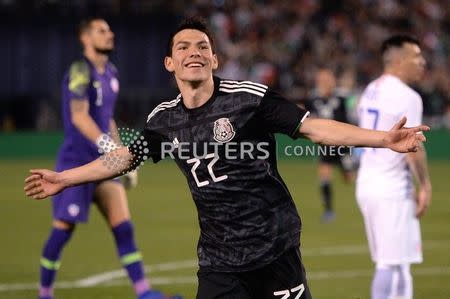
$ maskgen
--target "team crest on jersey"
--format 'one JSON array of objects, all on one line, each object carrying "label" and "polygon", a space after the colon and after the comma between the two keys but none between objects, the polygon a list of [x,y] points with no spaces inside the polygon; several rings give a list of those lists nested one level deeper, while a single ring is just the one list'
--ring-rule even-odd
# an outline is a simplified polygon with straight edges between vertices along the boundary
[{"label": "team crest on jersey", "polygon": [[213,131],[214,133],[214,137],[213,137],[216,141],[221,143],[225,143],[231,140],[232,140],[235,135],[235,132],[233,127],[229,119],[227,118],[219,118],[221,119],[217,119],[214,123],[214,127]]},{"label": "team crest on jersey", "polygon": [[117,78],[113,77],[110,81],[110,86],[111,88],[114,93],[118,93],[119,91],[119,80],[118,82]]}]

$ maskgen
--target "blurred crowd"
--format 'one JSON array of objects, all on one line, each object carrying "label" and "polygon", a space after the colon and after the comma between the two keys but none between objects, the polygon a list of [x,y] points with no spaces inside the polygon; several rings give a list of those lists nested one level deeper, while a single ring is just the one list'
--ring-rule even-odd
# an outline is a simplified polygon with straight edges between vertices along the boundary
[{"label": "blurred crowd", "polygon": [[[61,15],[82,16],[95,13],[107,17],[117,17],[152,14],[162,12],[176,15],[180,18],[198,13],[207,18],[213,28],[220,65],[218,75],[232,79],[247,79],[263,83],[281,91],[286,97],[299,102],[305,101],[314,90],[314,78],[316,70],[323,65],[331,68],[337,76],[339,92],[355,102],[365,85],[380,75],[382,67],[379,50],[382,41],[392,33],[409,33],[421,41],[427,64],[427,71],[421,83],[414,87],[423,97],[425,120],[434,127],[450,127],[450,0],[321,0],[196,0],[192,1],[172,0],[102,0],[50,1],[0,0],[0,11],[9,14],[16,11],[26,14],[43,14],[51,12]],[[163,41],[160,47],[166,47]]]},{"label": "blurred crowd", "polygon": [[426,121],[435,127],[450,126],[450,34],[450,5],[448,0],[410,0],[406,1],[382,0],[358,0],[336,1],[300,0],[281,1],[275,0],[256,1],[246,0],[222,1],[199,1],[186,13],[190,14],[199,13],[208,18],[214,30],[221,67],[219,74],[224,77],[239,79],[248,78],[277,88],[293,101],[303,101],[309,97],[314,88],[314,76],[317,69],[322,66],[330,67],[337,74],[341,94],[351,97],[356,97],[367,83],[380,75],[382,66],[379,51],[382,41],[392,33],[408,33],[420,39],[427,62],[427,70],[423,80],[416,88],[423,97]]},{"label": "blurred crowd", "polygon": [[199,13],[208,17],[214,29],[221,65],[220,76],[239,79],[248,78],[278,88],[293,101],[303,101],[308,98],[313,89],[315,72],[319,66],[327,66],[334,70],[338,78],[340,92],[347,96],[357,96],[368,82],[379,76],[382,68],[379,51],[382,41],[392,33],[408,33],[414,35],[421,41],[427,64],[427,70],[423,80],[416,88],[422,95],[424,102],[424,112],[430,125],[450,127],[450,5],[448,0],[407,1],[379,0],[320,1],[316,0],[268,0],[264,1],[237,0],[233,1],[197,1],[189,13]]}]

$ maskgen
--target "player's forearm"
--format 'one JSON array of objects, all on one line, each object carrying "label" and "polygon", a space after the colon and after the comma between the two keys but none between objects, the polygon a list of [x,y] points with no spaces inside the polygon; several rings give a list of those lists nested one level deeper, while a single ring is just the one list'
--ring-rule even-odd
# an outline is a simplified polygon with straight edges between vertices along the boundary
[{"label": "player's forearm", "polygon": [[103,135],[103,133],[93,119],[87,114],[84,114],[80,115],[72,116],[72,122],[77,129],[88,139],[93,143],[96,144],[97,140],[102,133]]},{"label": "player's forearm", "polygon": [[119,149],[112,151],[89,163],[82,166],[64,171],[60,173],[61,182],[67,187],[85,183],[99,181],[116,177],[122,175],[129,170],[133,160],[133,156],[129,152],[127,147],[120,147]]},{"label": "player's forearm", "polygon": [[117,125],[114,119],[110,119],[110,123],[109,127],[110,131],[110,134],[112,138],[118,145],[122,145],[122,142],[120,138],[119,132],[117,126]]},{"label": "player's forearm", "polygon": [[408,165],[412,172],[416,180],[419,184],[420,188],[431,189],[431,183],[428,171],[427,162],[426,152],[422,143],[417,152],[407,154],[406,158]]},{"label": "player's forearm", "polygon": [[363,146],[366,147],[384,147],[386,142],[386,132],[360,128],[356,126],[332,120],[324,119],[305,119],[300,128],[300,133],[312,141],[316,143],[327,145]]}]

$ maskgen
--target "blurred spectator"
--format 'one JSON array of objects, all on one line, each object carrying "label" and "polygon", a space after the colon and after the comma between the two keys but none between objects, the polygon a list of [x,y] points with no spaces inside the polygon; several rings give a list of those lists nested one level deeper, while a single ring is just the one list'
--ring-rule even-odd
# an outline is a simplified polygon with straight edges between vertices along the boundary
[{"label": "blurred spectator", "polygon": [[[199,14],[208,18],[215,32],[219,53],[220,76],[232,79],[249,78],[280,90],[287,97],[298,102],[304,101],[313,89],[313,75],[319,65],[325,65],[338,74],[339,90],[345,94],[349,108],[353,107],[362,88],[381,72],[379,45],[388,35],[402,32],[416,36],[421,42],[428,65],[425,77],[416,88],[423,98],[424,103],[425,121],[434,127],[445,126],[450,127],[450,34],[450,6],[448,0],[412,0],[408,1],[392,0],[358,0],[336,1],[314,0],[196,0],[192,1],[138,0],[81,0],[73,1],[51,0],[44,1],[0,0],[0,15],[7,17],[17,15],[77,17],[84,15],[100,14],[122,22],[118,33],[137,43],[120,45],[118,53],[125,53],[130,68],[134,70],[133,58],[144,55],[129,55],[140,49],[156,57],[157,49],[165,47],[165,40],[155,44],[158,39],[156,32],[167,30],[176,18],[185,15]],[[149,87],[155,80],[157,86],[165,88],[166,77],[151,75],[155,67],[162,67],[149,58],[150,63],[141,64],[141,77],[148,81],[124,83],[124,94]],[[162,15],[167,17],[155,27],[147,25],[137,30],[132,25],[137,19],[153,20]],[[11,81],[26,89],[29,68],[23,70],[22,82]],[[120,65],[121,69],[131,76],[135,71],[127,71],[128,65]],[[56,69],[54,74],[48,74],[49,78],[57,78],[61,70]],[[21,50],[18,54],[30,56],[30,51]],[[53,35],[52,43],[58,42],[57,35]],[[33,46],[34,52],[41,53],[41,49]],[[43,94],[49,98],[53,95]]]},{"label": "blurred spectator", "polygon": [[218,37],[221,61],[221,75],[237,79],[246,77],[282,90],[286,96],[296,101],[302,101],[313,88],[313,75],[318,65],[325,64],[340,74],[339,83],[340,91],[347,95],[349,108],[353,106],[362,87],[375,77],[382,70],[379,55],[379,45],[390,33],[405,32],[417,36],[421,43],[429,63],[427,75],[417,89],[423,95],[426,117],[425,121],[436,127],[447,125],[450,120],[450,37],[447,33],[450,27],[450,7],[447,0],[433,0],[429,1],[359,0],[344,1],[294,0],[287,1],[265,0],[254,1],[242,0],[233,1],[197,1],[191,8],[191,13],[200,13],[209,18]]}]

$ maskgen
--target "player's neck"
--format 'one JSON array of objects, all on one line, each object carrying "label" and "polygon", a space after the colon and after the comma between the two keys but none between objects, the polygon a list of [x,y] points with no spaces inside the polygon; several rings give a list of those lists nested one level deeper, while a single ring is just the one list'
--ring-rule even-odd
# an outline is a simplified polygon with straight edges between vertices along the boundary
[{"label": "player's neck", "polygon": [[88,50],[84,51],[84,55],[94,66],[98,73],[100,73],[100,74],[105,72],[105,68],[106,64],[108,61],[108,56],[103,54],[95,53],[97,52],[87,51]]},{"label": "player's neck", "polygon": [[180,91],[182,95],[184,105],[189,109],[197,108],[203,105],[210,99],[214,92],[214,81],[212,77],[206,81],[198,82],[194,82],[184,81],[177,79],[177,83]]},{"label": "player's neck", "polygon": [[402,81],[404,83],[408,85],[409,83],[409,81],[406,76],[405,76],[403,72],[396,70],[397,69],[386,68],[384,71],[383,75],[390,75],[395,77]]}]

